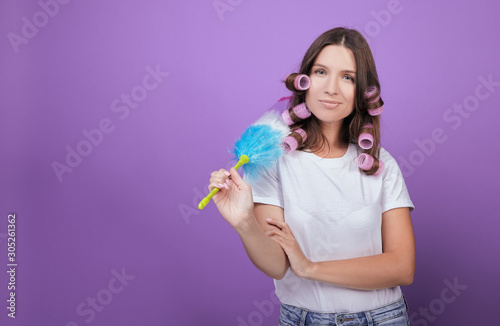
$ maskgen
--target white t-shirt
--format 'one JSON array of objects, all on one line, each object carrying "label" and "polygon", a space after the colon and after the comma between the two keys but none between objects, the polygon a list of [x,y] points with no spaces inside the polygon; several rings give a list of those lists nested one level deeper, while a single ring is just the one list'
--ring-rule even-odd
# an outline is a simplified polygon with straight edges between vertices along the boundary
[{"label": "white t-shirt", "polygon": [[[360,172],[355,160],[359,154],[357,145],[352,143],[342,158],[322,158],[310,152],[296,151],[282,156],[273,170],[263,176],[258,182],[250,183],[244,178],[252,188],[254,202],[281,206],[284,210],[284,217],[305,256],[312,261],[338,260],[382,254],[381,222],[383,212],[398,207],[408,207],[413,210],[414,206],[409,196],[401,171],[394,158],[384,149],[380,148],[380,159],[386,164],[380,176],[369,176]],[[401,297],[401,290],[399,286],[380,290],[358,290],[337,286],[330,283],[309,280],[297,277],[289,268],[283,279],[274,281],[277,296],[281,302],[319,312],[356,312],[374,309],[395,301]]]}]

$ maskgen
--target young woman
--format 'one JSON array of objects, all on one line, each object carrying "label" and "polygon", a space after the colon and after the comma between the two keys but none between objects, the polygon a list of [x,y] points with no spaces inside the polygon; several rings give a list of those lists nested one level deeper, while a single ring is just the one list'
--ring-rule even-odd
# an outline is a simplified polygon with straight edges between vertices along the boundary
[{"label": "young woman", "polygon": [[[380,118],[383,102],[380,96],[380,86],[372,54],[366,41],[360,33],[353,29],[335,28],[324,33],[314,41],[304,56],[299,72],[288,76],[284,82],[294,93],[288,110],[293,133],[298,142],[298,149],[282,156],[273,170],[253,184],[246,183],[233,168],[230,172],[223,169],[212,173],[209,189],[222,188],[213,199],[221,214],[239,234],[249,257],[255,266],[274,279],[276,294],[281,303],[280,325],[409,325],[408,308],[400,286],[413,283],[415,264],[415,245],[410,213],[414,208],[397,162],[380,144]],[[294,83],[298,74],[309,75],[310,85],[306,90],[297,89]],[[292,110],[303,103],[312,114],[303,120]],[[369,134],[367,143],[362,138]]]}]

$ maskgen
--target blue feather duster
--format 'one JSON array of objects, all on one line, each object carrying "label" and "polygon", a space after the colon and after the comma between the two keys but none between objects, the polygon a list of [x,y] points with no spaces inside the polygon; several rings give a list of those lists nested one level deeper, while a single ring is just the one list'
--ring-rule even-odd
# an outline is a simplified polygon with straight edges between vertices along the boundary
[{"label": "blue feather duster", "polygon": [[[244,132],[229,151],[234,155],[233,160],[238,161],[238,163],[235,167],[243,166],[243,173],[248,176],[248,181],[255,181],[259,179],[265,171],[274,167],[278,160],[284,153],[283,143],[285,139],[290,133],[290,129],[283,119],[279,111],[281,108],[286,107],[288,98],[281,98],[273,107],[254,123],[250,126]],[[220,189],[215,188],[197,205],[200,210],[204,208],[209,201]]]},{"label": "blue feather duster", "polygon": [[243,172],[247,176],[249,181],[253,182],[258,180],[265,171],[274,167],[278,160],[284,153],[283,142],[290,132],[289,128],[283,120],[280,114],[274,111],[269,111],[253,124],[249,126],[236,142],[230,151],[234,156],[233,160],[238,161],[242,155],[247,155],[249,159],[248,163],[242,166]]}]

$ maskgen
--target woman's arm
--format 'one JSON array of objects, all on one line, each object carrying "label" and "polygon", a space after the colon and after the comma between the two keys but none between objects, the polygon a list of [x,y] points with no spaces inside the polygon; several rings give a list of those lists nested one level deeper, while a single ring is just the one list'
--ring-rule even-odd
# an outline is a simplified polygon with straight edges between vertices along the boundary
[{"label": "woman's arm", "polygon": [[383,289],[400,285],[408,285],[413,282],[415,266],[415,246],[414,233],[408,208],[397,208],[382,213],[382,254],[371,256],[349,259],[318,262],[312,262],[306,258],[297,243],[287,224],[283,222],[269,221],[269,223],[278,227],[279,231],[269,231],[268,235],[284,249],[290,262],[291,269],[297,276],[312,280],[326,282],[345,287],[363,290]]},{"label": "woman's arm", "polygon": [[[229,172],[223,169],[213,172],[210,181],[209,192],[216,187],[220,189],[218,193],[212,198],[221,214],[239,234],[249,258],[256,267],[272,278],[279,279],[283,278],[287,271],[289,266],[287,258],[282,248],[275,242],[266,236],[265,231],[277,229],[275,226],[271,226],[266,223],[264,219],[271,218],[284,222],[284,216],[283,209],[277,206],[261,204],[254,204],[251,187],[247,184],[244,181],[233,167]],[[231,181],[227,178],[231,174]]]},{"label": "woman's arm", "polygon": [[272,218],[278,220],[284,221],[284,217],[283,208],[276,206],[256,203],[254,207],[254,216],[247,219],[234,228],[238,233],[244,245],[246,251],[250,259],[255,266],[267,275],[275,279],[282,279],[286,273],[289,267],[289,262],[282,248],[273,240],[266,236],[265,232],[276,227],[268,225],[265,221],[266,218]]}]

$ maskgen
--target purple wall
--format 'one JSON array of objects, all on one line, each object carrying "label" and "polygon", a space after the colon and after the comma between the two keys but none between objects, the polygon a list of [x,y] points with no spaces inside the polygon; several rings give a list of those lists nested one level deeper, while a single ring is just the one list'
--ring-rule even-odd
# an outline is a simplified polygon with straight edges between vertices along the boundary
[{"label": "purple wall", "polygon": [[[229,166],[228,146],[277,99],[288,94],[280,79],[297,68],[309,44],[321,33],[336,26],[356,27],[368,37],[377,65],[385,104],[382,145],[400,162],[416,210],[412,215],[417,241],[417,265],[415,283],[403,289],[410,305],[413,325],[492,325],[500,301],[498,215],[493,206],[498,197],[498,146],[491,141],[498,129],[500,90],[498,2],[492,1],[359,1],[272,1],[219,0],[195,1],[98,1],[40,0],[0,2],[0,113],[1,174],[0,185],[0,325],[277,325],[278,313],[271,280],[251,264],[238,236],[220,216],[212,202],[200,213],[195,207],[206,190],[211,171]],[[16,319],[8,318],[8,218],[9,213],[16,213],[15,281]]]}]

